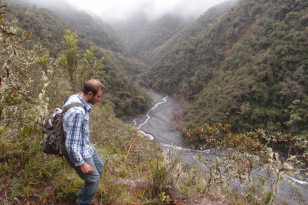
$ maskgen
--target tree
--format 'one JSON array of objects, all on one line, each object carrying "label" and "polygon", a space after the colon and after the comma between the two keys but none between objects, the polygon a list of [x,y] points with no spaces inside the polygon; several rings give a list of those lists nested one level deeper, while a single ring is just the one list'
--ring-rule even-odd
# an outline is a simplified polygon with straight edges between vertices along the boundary
[{"label": "tree", "polygon": [[105,72],[101,69],[103,69],[103,65],[102,61],[105,59],[103,57],[99,60],[95,57],[93,51],[95,49],[91,48],[91,50],[87,50],[83,53],[83,57],[80,62],[80,64],[78,67],[78,74],[79,82],[84,82],[89,79],[95,77],[93,78],[97,78],[99,75]]},{"label": "tree", "polygon": [[81,60],[79,57],[77,44],[78,40],[69,30],[64,37],[65,41],[65,50],[63,55],[59,58],[60,64],[66,70],[69,77],[72,88],[74,92],[78,92],[82,87],[83,83],[91,78],[98,77],[98,74],[103,72],[102,70],[103,66],[102,62],[104,58],[99,59],[98,61],[93,52],[93,47],[91,50],[87,50],[83,53],[83,57]]},{"label": "tree", "polygon": [[76,39],[70,31],[67,31],[67,33],[64,37],[65,41],[65,45],[66,47],[63,55],[59,59],[61,64],[67,72],[68,76],[69,74],[69,79],[74,91],[76,89],[76,85],[77,81],[76,76],[77,78],[77,72],[76,72],[78,65],[78,59],[79,55],[78,54],[78,50],[77,45],[78,39]]},{"label": "tree", "polygon": [[290,118],[289,119],[286,123],[291,133],[296,134],[302,135],[307,137],[308,123],[308,97],[303,98],[305,99],[299,100],[294,100],[290,106],[289,105],[286,111],[287,112],[290,114]]}]

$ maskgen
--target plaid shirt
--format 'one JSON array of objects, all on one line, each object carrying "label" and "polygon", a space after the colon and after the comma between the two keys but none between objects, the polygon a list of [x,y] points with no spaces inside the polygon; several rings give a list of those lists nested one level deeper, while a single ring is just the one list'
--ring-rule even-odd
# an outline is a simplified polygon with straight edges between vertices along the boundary
[{"label": "plaid shirt", "polygon": [[75,165],[75,166],[79,166],[85,163],[83,159],[92,157],[92,152],[93,148],[90,142],[89,119],[89,113],[91,108],[78,93],[69,97],[68,100],[63,104],[66,105],[76,102],[82,103],[84,105],[83,107],[79,106],[73,107],[64,113],[63,118],[63,124],[64,134],[66,138],[66,146],[69,156],[71,160]]}]

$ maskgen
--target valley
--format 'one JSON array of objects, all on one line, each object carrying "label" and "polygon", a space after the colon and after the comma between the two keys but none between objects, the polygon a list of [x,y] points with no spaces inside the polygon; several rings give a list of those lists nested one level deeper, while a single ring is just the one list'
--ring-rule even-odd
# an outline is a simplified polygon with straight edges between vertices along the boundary
[{"label": "valley", "polygon": [[75,199],[75,193],[82,181],[72,173],[63,159],[44,154],[40,149],[44,138],[41,132],[41,125],[45,117],[56,107],[61,107],[66,97],[80,91],[84,81],[91,78],[99,79],[107,88],[101,102],[94,106],[91,115],[91,140],[106,165],[94,204],[305,204],[308,200],[307,190],[308,142],[308,1],[278,0],[273,1],[229,0],[211,7],[204,5],[204,12],[200,15],[185,15],[178,10],[160,15],[147,12],[137,11],[121,20],[107,22],[103,17],[77,6],[73,2],[53,0],[46,4],[36,0],[0,0],[0,164],[0,204],[72,204]]}]

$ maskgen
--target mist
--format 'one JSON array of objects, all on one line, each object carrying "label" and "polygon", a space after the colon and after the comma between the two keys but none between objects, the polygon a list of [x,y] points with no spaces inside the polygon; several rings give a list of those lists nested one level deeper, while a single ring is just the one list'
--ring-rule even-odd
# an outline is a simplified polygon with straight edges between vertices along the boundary
[{"label": "mist", "polygon": [[220,3],[226,0],[218,0],[214,1],[210,0],[149,0],[115,0],[111,1],[107,0],[68,0],[75,8],[80,9],[86,9],[91,11],[102,18],[105,21],[109,22],[118,21],[122,21],[126,19],[132,15],[136,13],[144,13],[149,19],[153,19],[158,18],[165,14],[170,13],[175,13],[184,17],[191,17],[196,18],[205,12],[209,8]]},{"label": "mist", "polygon": [[203,14],[207,9],[227,0],[218,0],[214,1],[210,0],[111,0],[58,0],[23,0],[25,1],[29,1],[38,6],[47,8],[54,7],[58,8],[62,6],[65,7],[67,3],[79,10],[87,11],[87,13],[101,17],[103,21],[111,23],[124,21],[128,18],[137,13],[142,13],[146,15],[148,19],[153,19],[158,18],[165,14],[174,13],[183,17],[196,18]]}]

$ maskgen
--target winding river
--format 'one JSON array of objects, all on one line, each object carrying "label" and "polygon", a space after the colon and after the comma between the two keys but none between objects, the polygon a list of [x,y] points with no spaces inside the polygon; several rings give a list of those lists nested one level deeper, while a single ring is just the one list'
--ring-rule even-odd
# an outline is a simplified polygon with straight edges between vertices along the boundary
[{"label": "winding river", "polygon": [[[161,144],[165,149],[179,150],[180,155],[179,156],[183,162],[193,165],[202,166],[202,165],[199,161],[194,159],[195,154],[199,154],[203,157],[208,158],[212,158],[211,150],[199,151],[190,149],[184,145],[184,141],[182,137],[180,132],[175,129],[177,123],[174,119],[174,112],[181,112],[182,108],[181,104],[176,100],[170,97],[163,94],[158,93],[152,90],[148,90],[148,94],[152,96],[153,100],[152,107],[144,114],[139,115],[127,121],[133,124],[140,132],[146,136],[151,140],[154,140]],[[298,204],[299,199],[295,188],[290,184],[292,183],[296,184],[299,189],[304,204],[308,203],[308,181],[299,180],[294,177],[287,175],[288,180],[284,180],[280,182],[279,201],[287,200],[289,204]],[[203,166],[204,170],[207,168]]]}]

